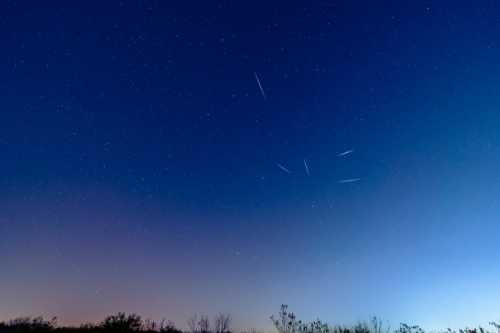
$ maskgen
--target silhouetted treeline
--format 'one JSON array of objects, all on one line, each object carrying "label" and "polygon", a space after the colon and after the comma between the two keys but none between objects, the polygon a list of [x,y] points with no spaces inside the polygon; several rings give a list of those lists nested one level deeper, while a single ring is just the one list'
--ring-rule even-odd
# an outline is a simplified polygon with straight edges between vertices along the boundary
[{"label": "silhouetted treeline", "polygon": [[97,324],[84,324],[79,327],[61,327],[57,325],[57,318],[48,321],[40,317],[33,318],[27,317],[14,319],[7,322],[0,322],[0,333],[19,333],[23,332],[42,333],[131,333],[135,332],[146,333],[232,333],[229,328],[231,318],[229,315],[221,313],[215,316],[213,323],[213,330],[207,316],[202,316],[197,321],[197,316],[193,316],[187,323],[191,330],[184,332],[177,328],[173,322],[164,320],[158,322],[148,319],[143,320],[138,314],[127,314],[120,312],[118,314],[106,317],[103,321]]},{"label": "silhouetted treeline", "polygon": [[154,333],[183,333],[180,329],[176,328],[173,322],[164,320],[159,323],[148,319],[144,320],[138,315],[132,314],[119,313],[115,315],[109,316],[99,324],[84,324],[79,327],[58,327],[55,317],[50,321],[45,321],[42,317],[32,318],[19,318],[6,322],[0,323],[0,333],[19,333],[23,332],[42,333],[103,333],[107,332],[112,333],[127,333],[131,332]]},{"label": "silhouetted treeline", "polygon": [[[58,326],[56,318],[47,321],[41,317],[32,318],[30,317],[18,318],[5,322],[0,322],[0,333],[20,333],[24,332],[39,333],[168,333],[233,333],[230,329],[231,317],[226,314],[217,314],[212,323],[207,316],[199,316],[195,315],[189,318],[187,322],[188,330],[184,332],[176,327],[172,321],[163,320],[159,322],[148,319],[144,320],[137,314],[120,313],[106,317],[103,321],[97,324],[84,324],[79,327],[68,327]],[[426,333],[423,329],[416,325],[409,325],[402,322],[396,330],[384,327],[381,320],[374,318],[367,322],[361,322],[353,326],[333,326],[318,320],[311,322],[304,322],[296,318],[295,314],[288,311],[287,305],[282,305],[277,316],[270,316],[277,333]],[[480,327],[476,328],[466,328],[456,331],[449,328],[438,333],[500,333],[500,325],[495,322],[491,322],[492,331]],[[254,328],[243,333],[261,333]]]}]

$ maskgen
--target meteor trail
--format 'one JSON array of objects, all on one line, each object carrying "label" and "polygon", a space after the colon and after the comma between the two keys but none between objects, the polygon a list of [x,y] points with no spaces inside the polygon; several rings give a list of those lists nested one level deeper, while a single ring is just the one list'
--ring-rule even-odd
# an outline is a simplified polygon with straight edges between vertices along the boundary
[{"label": "meteor trail", "polygon": [[304,165],[306,173],[309,177],[310,173],[310,172],[306,159],[304,159]]},{"label": "meteor trail", "polygon": [[263,88],[260,80],[256,72],[254,72],[255,78],[258,85],[261,93],[264,99],[266,100],[267,98]]},{"label": "meteor trail", "polygon": [[284,171],[285,172],[289,174],[291,174],[291,171],[282,165],[278,163],[276,163],[277,167]]},{"label": "meteor trail", "polygon": [[338,154],[337,156],[340,157],[342,157],[350,154],[353,153],[354,150],[350,149],[352,150],[348,150]]},{"label": "meteor trail", "polygon": [[338,183],[342,184],[347,183],[351,183],[356,182],[360,180],[360,178],[353,178],[349,179],[343,179],[338,181]]}]

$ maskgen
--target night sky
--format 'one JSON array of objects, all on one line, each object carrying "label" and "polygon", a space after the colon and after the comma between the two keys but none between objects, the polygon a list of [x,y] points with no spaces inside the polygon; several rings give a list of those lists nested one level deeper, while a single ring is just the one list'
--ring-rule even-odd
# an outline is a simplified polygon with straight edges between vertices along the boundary
[{"label": "night sky", "polygon": [[173,319],[182,329],[192,313],[231,312],[235,328],[271,328],[269,318],[284,302],[302,318],[349,324],[376,314],[396,327],[402,320],[431,329],[481,324],[500,319],[500,247],[500,3],[496,1],[324,1],[287,1],[1,1],[0,12],[0,321],[22,315],[58,316],[61,324],[95,321],[118,311],[137,312],[145,317]]}]

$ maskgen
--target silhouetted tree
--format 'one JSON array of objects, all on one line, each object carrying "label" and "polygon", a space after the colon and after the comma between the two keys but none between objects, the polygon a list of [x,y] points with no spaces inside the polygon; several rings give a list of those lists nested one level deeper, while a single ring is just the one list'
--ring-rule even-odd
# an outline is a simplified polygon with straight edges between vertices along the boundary
[{"label": "silhouetted tree", "polygon": [[20,317],[9,321],[8,323],[2,323],[1,327],[2,331],[9,332],[42,332],[40,333],[49,332],[55,330],[57,320],[56,316],[49,321],[43,319],[43,317],[37,317],[33,318],[29,317]]},{"label": "silhouetted tree", "polygon": [[278,319],[271,315],[271,319],[278,332],[279,333],[295,333],[304,332],[306,329],[301,321],[296,319],[295,313],[288,312],[288,305],[282,304],[280,310],[278,314]]},{"label": "silhouetted tree", "polygon": [[153,332],[157,331],[157,323],[153,320],[148,318],[143,321],[142,330],[145,331]]},{"label": "silhouetted tree", "polygon": [[160,327],[160,332],[163,333],[182,333],[182,331],[178,329],[172,321],[169,321],[165,322],[165,320],[162,320]]},{"label": "silhouetted tree", "polygon": [[127,315],[122,312],[120,312],[116,315],[109,316],[101,323],[101,327],[108,332],[118,333],[133,332],[137,332],[142,330],[143,326],[143,322],[140,316],[136,314],[131,314]]},{"label": "silhouetted tree", "polygon": [[[272,321],[279,333],[330,333],[331,329],[327,324],[319,320],[316,320],[309,323],[308,324],[297,319],[294,313],[288,311],[288,305],[282,305],[278,314],[278,318],[271,316]],[[351,332],[347,331],[338,331],[332,333],[365,333],[363,332]]]},{"label": "silhouetted tree", "polygon": [[202,315],[198,323],[199,332],[202,333],[209,333],[210,331],[210,325],[208,316],[206,316]]},{"label": "silhouetted tree", "polygon": [[187,319],[187,323],[189,330],[190,333],[197,333],[198,321],[197,316],[196,314]]},{"label": "silhouetted tree", "polygon": [[231,316],[228,314],[220,313],[215,316],[214,321],[214,332],[217,333],[226,333],[230,332],[230,330]]}]

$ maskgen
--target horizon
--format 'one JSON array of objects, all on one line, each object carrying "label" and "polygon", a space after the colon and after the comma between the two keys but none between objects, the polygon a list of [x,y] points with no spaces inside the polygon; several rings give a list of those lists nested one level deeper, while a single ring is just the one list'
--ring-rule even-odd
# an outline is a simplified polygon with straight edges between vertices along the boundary
[{"label": "horizon", "polygon": [[27,0],[0,3],[0,85],[0,320],[26,315],[56,316],[66,323],[92,322],[122,310],[157,319],[166,316],[182,328],[191,314],[230,313],[241,328],[272,329],[268,318],[284,303],[303,319],[347,324],[377,316],[392,323],[414,323],[428,329],[485,325],[500,318],[499,250],[500,184],[500,92],[500,2],[478,1],[470,4],[453,1],[432,2],[280,1],[267,2],[199,1],[179,3],[159,0],[43,2]]},{"label": "horizon", "polygon": [[[368,325],[370,328],[373,324],[374,319],[380,324],[383,331],[390,332],[397,332],[401,325],[415,326],[425,332],[455,332],[465,329],[473,330],[482,328],[487,332],[498,330],[500,326],[497,321],[493,320],[483,323],[475,323],[462,326],[457,326],[437,327],[431,328],[422,326],[417,323],[401,321],[393,323],[373,315],[365,319],[357,319],[351,322],[346,322],[342,323],[325,321],[318,317],[310,318],[303,318],[291,309],[288,309],[290,313],[296,315],[298,320],[307,325],[318,320],[323,324],[325,324],[332,328],[338,327],[351,328],[358,324]],[[209,333],[214,330],[214,326],[215,317],[222,314],[228,316],[229,320],[228,323],[229,332],[238,332],[243,333],[248,332],[265,333],[276,332],[277,328],[273,323],[269,328],[253,327],[240,328],[234,321],[234,317],[229,313],[220,312],[211,316],[204,313],[195,313],[185,319],[185,325],[179,325],[167,317],[157,318],[153,318],[136,313],[119,311],[113,314],[113,316],[122,313],[126,316],[133,315],[137,315],[144,323],[152,321],[158,328],[160,324],[172,325],[183,332],[192,332],[187,321],[191,318],[199,319],[205,317],[209,320]],[[56,316],[45,317],[39,316],[24,315],[11,318],[7,320],[0,318],[0,324],[7,323],[17,319],[31,319],[40,318],[54,324],[54,327],[61,328],[76,328],[83,327],[87,325],[100,325],[112,315],[103,316],[100,320],[70,323],[65,323]],[[280,312],[278,310],[268,318],[270,322],[274,321],[270,317],[274,317]]]}]

